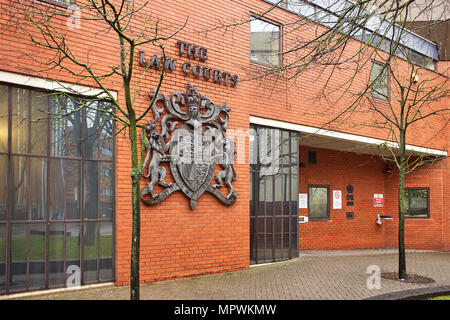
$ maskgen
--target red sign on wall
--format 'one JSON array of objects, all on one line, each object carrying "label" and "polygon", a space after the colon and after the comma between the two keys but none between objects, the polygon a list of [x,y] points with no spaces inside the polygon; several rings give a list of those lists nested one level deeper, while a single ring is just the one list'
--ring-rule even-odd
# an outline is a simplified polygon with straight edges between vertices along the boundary
[{"label": "red sign on wall", "polygon": [[383,194],[374,194],[374,207],[383,207]]}]

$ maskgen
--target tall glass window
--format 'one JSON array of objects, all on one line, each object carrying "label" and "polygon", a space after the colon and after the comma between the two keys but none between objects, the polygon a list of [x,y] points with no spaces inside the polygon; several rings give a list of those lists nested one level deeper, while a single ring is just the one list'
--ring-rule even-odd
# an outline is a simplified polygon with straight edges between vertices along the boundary
[{"label": "tall glass window", "polygon": [[80,108],[81,98],[14,86],[0,84],[0,169],[4,174],[0,176],[0,294],[51,288],[113,280],[114,204],[114,147],[113,122],[102,110],[109,107],[106,102],[88,102],[88,108]]},{"label": "tall glass window", "polygon": [[280,26],[258,19],[253,19],[250,23],[250,57],[252,61],[268,65],[276,66],[280,66]]}]

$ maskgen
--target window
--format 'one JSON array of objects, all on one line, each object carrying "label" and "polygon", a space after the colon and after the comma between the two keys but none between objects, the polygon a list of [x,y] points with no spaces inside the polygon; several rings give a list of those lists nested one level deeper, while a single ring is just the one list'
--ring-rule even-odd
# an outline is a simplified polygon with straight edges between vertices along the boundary
[{"label": "window", "polygon": [[[82,284],[113,280],[113,273],[114,173],[114,154],[106,155],[98,150],[102,147],[114,151],[114,122],[99,109],[108,110],[111,106],[103,101],[88,102],[92,108],[78,109],[82,98],[0,83],[0,180],[0,294],[65,286],[69,266],[82,266]],[[5,270],[4,265],[10,265],[9,275]],[[108,175],[100,175],[101,168]],[[65,116],[49,116],[61,113]]]},{"label": "window", "polygon": [[329,220],[329,186],[310,185],[308,189],[308,215],[310,220]]},{"label": "window", "polygon": [[280,66],[280,26],[258,19],[253,19],[250,24],[250,57],[252,61],[268,65],[276,66]]},{"label": "window", "polygon": [[387,66],[376,62],[372,62],[371,75],[370,73],[371,92],[373,97],[384,100],[388,100],[389,94],[388,72]]},{"label": "window", "polygon": [[406,212],[405,216],[410,217],[429,217],[429,188],[405,188],[405,193],[404,204]]},{"label": "window", "polygon": [[316,151],[308,151],[308,164],[317,164],[317,156]]}]

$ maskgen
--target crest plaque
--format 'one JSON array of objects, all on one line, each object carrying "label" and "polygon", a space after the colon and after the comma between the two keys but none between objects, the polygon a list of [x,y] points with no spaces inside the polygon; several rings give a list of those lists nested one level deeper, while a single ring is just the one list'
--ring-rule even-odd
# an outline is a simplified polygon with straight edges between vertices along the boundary
[{"label": "crest plaque", "polygon": [[[142,139],[147,152],[144,162],[142,176],[151,179],[141,191],[141,199],[145,204],[152,205],[162,201],[174,192],[180,190],[190,199],[190,209],[195,209],[197,201],[205,191],[213,194],[222,202],[229,206],[237,201],[237,193],[231,183],[238,178],[234,167],[234,160],[236,156],[235,143],[227,137],[226,132],[231,109],[226,104],[216,105],[207,97],[197,92],[196,87],[188,83],[188,90],[175,92],[169,97],[162,93],[158,93],[152,107],[155,121],[147,121],[147,125],[142,134]],[[166,182],[166,168],[160,164],[167,161],[175,183]],[[215,176],[216,184],[211,184],[217,164],[221,168]],[[228,189],[225,195],[219,191],[224,185]],[[157,184],[163,188],[158,194],[154,189]],[[162,102],[162,108],[157,108],[157,102]],[[150,91],[149,96],[153,98],[155,94]],[[157,131],[159,125],[162,131]]]}]

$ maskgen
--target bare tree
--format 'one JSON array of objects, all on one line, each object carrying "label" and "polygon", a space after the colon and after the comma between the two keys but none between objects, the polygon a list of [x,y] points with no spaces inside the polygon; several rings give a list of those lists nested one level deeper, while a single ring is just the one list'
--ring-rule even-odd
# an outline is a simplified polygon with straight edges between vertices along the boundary
[{"label": "bare tree", "polygon": [[[16,0],[9,25],[15,28],[20,35],[25,35],[30,49],[39,48],[43,54],[34,54],[33,50],[10,50],[20,53],[20,57],[30,62],[26,67],[20,65],[16,66],[27,72],[50,78],[58,71],[82,84],[91,84],[100,90],[93,94],[83,94],[83,99],[75,101],[78,107],[68,113],[52,112],[51,117],[66,117],[84,108],[100,115],[106,116],[115,121],[118,133],[127,130],[130,143],[131,162],[132,222],[130,279],[130,299],[135,300],[139,299],[140,203],[140,180],[143,162],[140,156],[137,129],[146,127],[142,121],[152,107],[164,77],[164,68],[160,72],[159,79],[155,85],[155,94],[150,103],[146,102],[147,106],[141,110],[137,107],[139,99],[147,94],[141,94],[141,84],[149,68],[135,68],[139,46],[152,45],[160,50],[164,66],[165,60],[164,42],[171,38],[181,30],[186,24],[173,28],[167,28],[162,33],[158,19],[153,19],[149,13],[149,3],[138,4],[133,1],[87,0],[76,6],[68,6],[67,10],[56,7],[51,8],[45,4],[21,0]],[[94,56],[105,49],[97,47],[95,38],[83,38],[83,49],[79,48],[80,42],[73,35],[84,28],[98,28],[95,34],[110,42],[111,51],[107,61],[103,65],[95,61]],[[117,97],[110,87],[113,81],[121,84],[122,89]],[[69,87],[65,87],[69,99],[73,99],[71,94],[80,94]],[[109,104],[109,108],[100,107],[94,101],[102,101]],[[85,32],[85,35],[92,35],[94,32]],[[95,123],[99,118],[92,119]]]},{"label": "bare tree", "polygon": [[[442,160],[445,156],[431,156],[424,154],[407,152],[406,145],[408,134],[414,126],[420,130],[429,125],[435,136],[448,126],[450,109],[443,99],[449,98],[448,77],[427,70],[433,67],[433,60],[421,55],[419,62],[415,52],[408,47],[408,41],[414,36],[405,28],[436,7],[442,8],[442,1],[426,1],[417,6],[413,0],[358,0],[354,1],[338,0],[271,0],[272,6],[264,11],[238,21],[220,24],[204,31],[208,33],[218,29],[228,31],[273,14],[277,6],[297,14],[290,22],[283,25],[283,38],[289,38],[289,46],[278,53],[283,64],[263,68],[253,67],[248,71],[248,81],[265,78],[294,82],[311,72],[317,74],[317,92],[315,108],[304,113],[323,116],[324,121],[320,129],[335,129],[339,127],[362,126],[373,128],[386,135],[388,142],[378,147],[382,158],[395,165],[399,173],[398,241],[399,251],[399,279],[407,278],[406,271],[404,237],[404,220],[406,209],[404,205],[405,189],[405,176],[420,166]],[[435,13],[448,14],[445,10],[434,10],[433,20],[440,20]],[[432,118],[438,122],[437,127],[428,124]],[[373,71],[370,77],[365,77],[367,70]],[[387,77],[391,78],[391,83],[386,82]],[[378,66],[371,66],[375,60]]]}]

